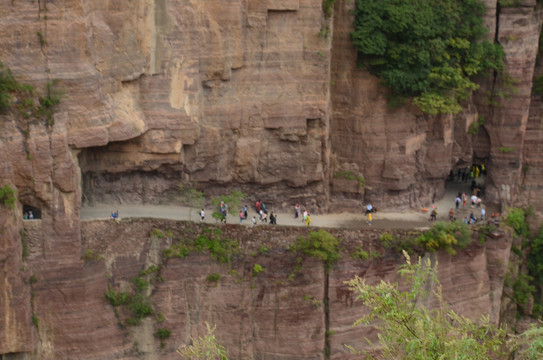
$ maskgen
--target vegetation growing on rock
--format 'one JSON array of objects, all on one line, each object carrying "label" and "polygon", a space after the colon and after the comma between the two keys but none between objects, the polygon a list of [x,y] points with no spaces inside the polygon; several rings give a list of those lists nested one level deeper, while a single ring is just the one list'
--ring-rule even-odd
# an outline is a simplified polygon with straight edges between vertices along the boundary
[{"label": "vegetation growing on rock", "polygon": [[461,109],[459,102],[468,98],[471,91],[476,90],[479,86],[472,80],[474,76],[490,69],[503,70],[503,51],[501,46],[482,39],[487,31],[483,24],[482,17],[486,10],[483,2],[479,0],[454,1],[450,0],[429,1],[413,0],[356,0],[354,29],[352,39],[360,55],[360,60],[398,96],[407,97],[414,97],[414,102],[423,112],[431,114],[446,113],[458,113]]}]

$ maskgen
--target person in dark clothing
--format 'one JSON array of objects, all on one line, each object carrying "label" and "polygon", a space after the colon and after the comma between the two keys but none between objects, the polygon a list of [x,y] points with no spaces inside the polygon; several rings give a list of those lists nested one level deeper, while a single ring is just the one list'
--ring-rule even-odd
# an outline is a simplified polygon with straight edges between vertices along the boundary
[{"label": "person in dark clothing", "polygon": [[270,224],[276,224],[276,220],[277,218],[274,212],[271,212],[270,219]]}]

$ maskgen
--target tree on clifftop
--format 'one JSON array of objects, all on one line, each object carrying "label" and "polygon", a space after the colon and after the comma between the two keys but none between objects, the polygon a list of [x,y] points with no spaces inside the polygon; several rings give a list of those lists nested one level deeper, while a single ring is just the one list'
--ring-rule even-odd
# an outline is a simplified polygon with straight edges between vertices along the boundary
[{"label": "tree on clifftop", "polygon": [[484,3],[479,0],[356,0],[354,30],[351,35],[361,62],[388,87],[392,90],[396,97],[414,97],[414,102],[423,112],[431,114],[446,113],[458,113],[461,109],[459,102],[468,98],[471,92],[479,87],[472,79],[476,75],[490,69],[503,70],[503,51],[501,46],[483,39],[487,31],[483,24],[482,17],[486,10]]}]

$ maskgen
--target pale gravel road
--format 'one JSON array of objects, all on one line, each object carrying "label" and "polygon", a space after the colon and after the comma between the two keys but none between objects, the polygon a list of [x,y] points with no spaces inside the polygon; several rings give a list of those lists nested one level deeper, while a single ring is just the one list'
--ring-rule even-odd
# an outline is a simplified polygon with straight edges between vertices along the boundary
[{"label": "pale gravel road", "polygon": [[[143,205],[139,204],[127,205],[95,204],[97,205],[82,207],[80,216],[81,220],[109,219],[111,211],[118,210],[121,218],[160,218],[164,219],[200,221],[199,216],[199,209],[194,209],[189,213],[189,208],[184,206],[158,205]],[[415,210],[402,212],[378,212],[374,214],[371,228],[386,229],[401,229],[426,228],[432,225],[428,220],[429,213]],[[350,229],[370,228],[361,208],[360,213],[321,214],[311,215],[312,227],[352,228]],[[434,204],[438,210],[438,220],[447,220],[449,208],[454,207],[454,198],[459,190],[469,191],[469,184],[456,183],[449,186],[444,198]],[[277,225],[304,226],[300,219],[293,219],[294,208],[291,213],[277,212]],[[259,221],[255,210],[251,207],[249,211],[249,218],[243,221],[241,225],[252,226],[251,217],[256,215],[257,221],[257,226],[271,226]],[[465,209],[461,209],[457,216],[461,219],[472,211],[479,217],[480,209],[471,209],[469,205]],[[238,210],[228,215],[227,222],[231,224],[239,224]],[[206,208],[205,223],[216,223],[215,219],[211,217],[212,209]]]}]

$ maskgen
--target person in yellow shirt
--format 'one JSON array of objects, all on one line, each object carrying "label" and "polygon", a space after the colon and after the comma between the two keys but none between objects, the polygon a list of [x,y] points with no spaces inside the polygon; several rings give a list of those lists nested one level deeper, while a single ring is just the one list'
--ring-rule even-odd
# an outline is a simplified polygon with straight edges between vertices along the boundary
[{"label": "person in yellow shirt", "polygon": [[369,213],[368,214],[368,225],[372,225],[372,216],[371,212]]},{"label": "person in yellow shirt", "polygon": [[311,221],[309,213],[308,212],[305,218],[305,222],[306,226],[309,226],[311,223]]}]

